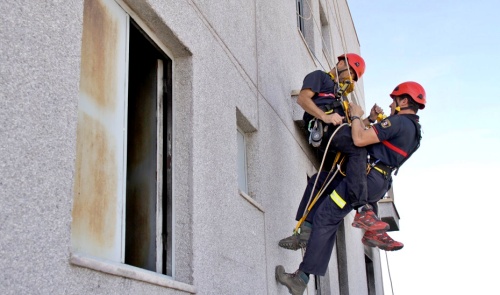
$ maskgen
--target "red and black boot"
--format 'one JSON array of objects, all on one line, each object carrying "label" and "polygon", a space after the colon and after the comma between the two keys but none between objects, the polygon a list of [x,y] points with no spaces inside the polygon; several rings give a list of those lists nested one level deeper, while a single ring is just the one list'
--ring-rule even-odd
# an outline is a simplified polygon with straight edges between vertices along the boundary
[{"label": "red and black boot", "polygon": [[362,239],[362,244],[372,247],[377,247],[383,250],[388,251],[394,251],[402,249],[405,245],[403,243],[393,240],[386,232],[366,231]]},{"label": "red and black boot", "polygon": [[390,226],[386,223],[382,221],[378,218],[373,210],[373,206],[367,204],[361,207],[356,210],[356,214],[352,226],[370,231],[384,231],[388,230]]}]

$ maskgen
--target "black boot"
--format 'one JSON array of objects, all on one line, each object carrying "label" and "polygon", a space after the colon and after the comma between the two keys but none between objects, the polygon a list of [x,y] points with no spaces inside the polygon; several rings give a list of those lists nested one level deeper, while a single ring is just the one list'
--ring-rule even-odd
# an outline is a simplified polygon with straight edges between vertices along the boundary
[{"label": "black boot", "polygon": [[275,271],[275,276],[277,281],[288,288],[289,293],[293,295],[302,295],[307,287],[308,277],[305,273],[299,270],[292,274],[286,273],[284,267],[280,265],[277,265]]},{"label": "black boot", "polygon": [[297,250],[301,248],[305,248],[307,247],[307,243],[310,236],[311,231],[311,227],[310,227],[306,225],[302,224],[300,228],[300,233],[295,233],[291,236],[285,238],[279,241],[279,246],[283,248],[293,250]]}]

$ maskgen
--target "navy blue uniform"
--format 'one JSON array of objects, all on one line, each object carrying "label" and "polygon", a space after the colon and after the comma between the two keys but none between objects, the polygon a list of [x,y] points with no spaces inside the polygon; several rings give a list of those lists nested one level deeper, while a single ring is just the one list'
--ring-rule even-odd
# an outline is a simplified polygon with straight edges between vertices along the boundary
[{"label": "navy blue uniform", "polygon": [[[350,199],[342,209],[329,197],[332,187],[336,184],[331,184],[315,207],[310,213],[307,220],[313,224],[312,230],[305,255],[299,269],[306,273],[324,276],[330,259],[338,228],[344,218],[353,208]],[[417,115],[394,115],[373,126],[378,137],[381,142],[372,145],[366,148],[371,158],[376,160],[380,164],[390,167],[398,167],[418,148],[420,139],[420,127]],[[372,168],[366,177],[368,190],[367,199],[377,213],[377,202],[385,195],[392,183],[391,175],[385,175]],[[345,195],[347,189],[345,180],[341,180],[335,190],[340,196]],[[301,205],[309,199],[308,189],[311,190],[315,178],[311,178],[303,198]],[[325,172],[321,172],[317,186],[321,186],[321,181],[325,181]]]},{"label": "navy blue uniform", "polygon": [[312,72],[305,76],[303,83],[302,89],[307,89],[307,88],[311,89],[314,93],[332,93],[332,94],[336,92],[338,88],[338,84],[333,81],[328,73],[320,70],[317,70]]},{"label": "navy blue uniform", "polygon": [[383,164],[392,167],[399,167],[409,154],[418,146],[420,134],[420,129],[418,123],[418,115],[406,114],[400,115],[391,116],[385,119],[378,124],[372,125],[381,143],[372,145],[366,147],[369,155],[379,160]]},{"label": "navy blue uniform", "polygon": [[[327,131],[324,135],[321,145],[317,149],[319,158],[323,158],[324,153],[327,152],[325,160],[324,167],[331,167],[337,151],[342,152],[347,158],[346,171],[347,177],[343,180],[346,184],[345,194],[342,197],[351,199],[351,204],[356,208],[366,204],[367,200],[367,188],[365,171],[366,157],[366,149],[355,146],[352,140],[350,127],[345,126],[338,130],[334,138],[331,142],[328,151],[326,151],[326,147],[331,136],[338,127],[332,124],[328,124]],[[329,74],[319,70],[309,73],[304,79],[302,89],[310,89],[314,92],[313,101],[322,109],[331,109],[340,115],[346,117],[343,110],[339,99],[335,98],[335,93],[339,88],[338,84],[334,82]],[[306,126],[313,117],[305,112],[304,118]]]},{"label": "navy blue uniform", "polygon": [[[346,116],[339,100],[335,97],[335,93],[339,90],[338,84],[333,81],[328,73],[318,70],[310,73],[304,78],[301,90],[306,89],[310,89],[315,93],[312,98],[316,105],[325,111],[332,110],[342,116]],[[322,144],[318,148],[321,157],[325,150],[327,142],[331,135],[338,126],[332,124],[328,124],[328,131],[324,134]],[[303,118],[306,127],[314,117],[305,111]]]}]

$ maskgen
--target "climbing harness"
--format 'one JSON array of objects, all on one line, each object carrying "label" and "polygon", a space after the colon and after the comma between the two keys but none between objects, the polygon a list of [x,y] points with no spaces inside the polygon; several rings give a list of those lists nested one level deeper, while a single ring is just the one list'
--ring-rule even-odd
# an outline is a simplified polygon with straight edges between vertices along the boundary
[{"label": "climbing harness", "polygon": [[367,158],[367,165],[366,174],[370,173],[371,169],[373,169],[377,171],[382,174],[384,178],[388,179],[394,170],[394,168],[386,165],[382,164],[379,159],[372,159],[370,155],[368,153]]},{"label": "climbing harness", "polygon": [[395,169],[395,174],[396,176],[399,171],[399,168],[403,165],[406,160],[410,158],[413,153],[417,151],[417,150],[420,146],[420,142],[422,137],[421,132],[420,124],[416,121],[414,119],[410,119],[410,121],[414,124],[417,131],[416,135],[416,139],[417,143],[414,148],[410,151],[404,159]]},{"label": "climbing harness", "polygon": [[[323,111],[327,114],[333,113],[335,109],[341,107],[346,115],[346,120],[350,125],[350,120],[348,115],[349,103],[345,98],[345,94],[353,85],[352,81],[347,80],[340,84],[339,85],[339,89],[334,93],[318,93],[318,98],[330,98],[334,100],[332,101],[328,100],[326,104],[325,101],[321,101],[316,102],[317,106]],[[314,117],[308,122],[309,140],[309,144],[315,147],[319,147],[321,144],[324,135],[328,128],[328,125],[324,126],[324,122]],[[334,80],[335,78],[333,74],[329,72],[325,72]]]},{"label": "climbing harness", "polygon": [[[386,140],[380,142],[389,149],[397,153],[403,157],[403,161],[396,166],[397,167],[388,166],[379,162],[381,160],[375,159],[370,159],[370,155],[368,155],[367,175],[371,169],[374,169],[382,174],[387,178],[395,171],[394,175],[397,175],[399,169],[410,156],[419,148],[421,139],[422,138],[421,133],[420,125],[413,119],[409,119],[414,125],[417,131],[416,134],[416,143],[415,147],[408,152],[405,151]],[[387,117],[385,115],[379,114],[377,121],[381,121]]]}]

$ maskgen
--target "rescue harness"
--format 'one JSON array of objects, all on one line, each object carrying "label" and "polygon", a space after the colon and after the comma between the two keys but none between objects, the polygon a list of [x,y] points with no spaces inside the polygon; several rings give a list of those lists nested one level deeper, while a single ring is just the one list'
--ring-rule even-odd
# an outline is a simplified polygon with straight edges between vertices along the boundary
[{"label": "rescue harness", "polygon": [[[339,88],[335,93],[318,93],[317,97],[320,97],[315,102],[318,107],[327,114],[331,114],[337,110],[337,112],[343,111],[348,124],[352,123],[348,115],[349,109],[349,103],[344,94],[353,88],[353,84],[349,79],[344,82],[339,84]],[[327,130],[328,126],[324,126],[324,122],[313,116],[308,122],[307,128],[309,132],[309,142],[312,146],[317,147],[321,145],[324,134]],[[334,74],[327,72],[332,80],[335,80]]]}]

